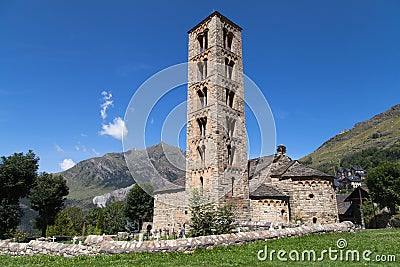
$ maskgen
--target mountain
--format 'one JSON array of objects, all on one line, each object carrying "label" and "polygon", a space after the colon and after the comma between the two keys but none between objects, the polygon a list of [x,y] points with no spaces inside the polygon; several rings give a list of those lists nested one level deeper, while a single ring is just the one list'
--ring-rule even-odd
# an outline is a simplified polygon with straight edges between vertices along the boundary
[{"label": "mountain", "polygon": [[356,123],[352,129],[343,131],[338,134],[324,143],[315,151],[299,160],[310,166],[331,174],[338,168],[341,162],[348,159],[352,157],[368,155],[371,156],[377,155],[377,151],[381,153],[386,151],[390,152],[395,148],[397,152],[400,145],[400,103],[366,121]]},{"label": "mountain", "polygon": [[[171,146],[164,143],[160,143],[145,150],[138,150],[134,149],[126,152],[116,153],[108,153],[103,156],[89,159],[79,162],[73,167],[65,171],[58,173],[65,178],[70,189],[70,192],[67,198],[67,205],[71,205],[85,207],[90,207],[94,197],[104,195],[115,190],[128,187],[135,183],[134,179],[139,179],[141,180],[160,175],[167,180],[172,181],[184,176],[185,157],[183,152],[177,147]],[[129,169],[126,162],[129,161]],[[113,193],[118,195],[118,192]]]}]

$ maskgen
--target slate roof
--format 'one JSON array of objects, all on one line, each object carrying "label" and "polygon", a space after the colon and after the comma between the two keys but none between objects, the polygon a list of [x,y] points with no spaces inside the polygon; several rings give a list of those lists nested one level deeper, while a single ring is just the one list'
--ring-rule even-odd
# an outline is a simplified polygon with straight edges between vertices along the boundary
[{"label": "slate roof", "polygon": [[361,191],[361,196],[363,200],[364,200],[369,197],[369,192],[368,188],[364,187],[358,187],[354,189],[352,193],[348,195],[344,201],[347,202],[349,202],[354,201],[359,202],[360,196],[360,192],[358,191]]},{"label": "slate roof", "polygon": [[288,196],[277,190],[277,189],[267,185],[263,184],[257,188],[257,189],[250,193],[250,197],[253,198],[288,198]]},{"label": "slate roof", "polygon": [[227,22],[241,31],[242,29],[242,28],[217,11],[215,11],[191,29],[187,32],[190,33],[195,30],[195,29],[201,25],[210,18],[214,16],[217,16],[221,18],[221,20]]},{"label": "slate roof", "polygon": [[349,215],[351,212],[350,208],[351,204],[350,202],[345,202],[345,199],[351,194],[336,194],[337,205],[338,209],[338,214],[341,215]]},{"label": "slate roof", "polygon": [[254,175],[256,175],[261,171],[267,168],[271,165],[274,158],[274,155],[269,155],[271,156],[265,156],[260,158],[250,159],[248,162],[248,174],[250,180]]},{"label": "slate roof", "polygon": [[275,173],[272,175],[278,176],[283,179],[288,178],[309,178],[311,177],[318,178],[332,179],[335,178],[331,175],[329,175],[320,171],[301,164],[297,161],[295,161],[289,165],[284,172],[280,174]]},{"label": "slate roof", "polygon": [[350,181],[351,182],[361,182],[361,177],[357,175],[352,175],[354,176],[349,176],[344,179],[346,179]]}]

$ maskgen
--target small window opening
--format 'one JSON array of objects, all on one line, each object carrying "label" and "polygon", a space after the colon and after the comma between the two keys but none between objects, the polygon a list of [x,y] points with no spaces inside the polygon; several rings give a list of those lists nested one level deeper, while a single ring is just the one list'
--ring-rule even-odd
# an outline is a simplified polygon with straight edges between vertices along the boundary
[{"label": "small window opening", "polygon": [[199,62],[197,63],[200,79],[201,80],[205,79],[204,78],[204,69],[203,62]]},{"label": "small window opening", "polygon": [[229,118],[231,117],[226,116],[226,130],[228,137],[233,137],[234,133],[234,131],[236,120],[233,118]]},{"label": "small window opening", "polygon": [[228,88],[224,89],[226,90],[226,95],[225,104],[232,108],[233,108],[235,93],[235,92],[228,89]]},{"label": "small window opening", "polygon": [[198,35],[197,39],[199,48],[199,52],[201,53],[208,48],[208,30],[206,30],[206,31]]},{"label": "small window opening", "polygon": [[233,35],[233,33],[232,32],[228,32],[228,30],[224,28],[223,31],[223,44],[224,48],[230,51],[232,51]]},{"label": "small window opening", "polygon": [[232,79],[233,68],[235,63],[231,60],[230,60],[227,58],[225,58],[225,71],[226,76],[228,79]]},{"label": "small window opening", "polygon": [[231,33],[230,31],[227,35],[227,42],[226,49],[230,51],[232,51],[233,34],[232,31]]},{"label": "small window opening", "polygon": [[197,148],[200,158],[202,164],[204,167],[205,161],[205,145],[201,146],[198,146]]},{"label": "small window opening", "polygon": [[198,118],[197,121],[199,126],[200,136],[206,136],[206,130],[207,118]]},{"label": "small window opening", "polygon": [[199,44],[199,51],[200,53],[204,51],[204,45],[203,41],[204,41],[203,35],[199,35],[197,39]]},{"label": "small window opening", "polygon": [[235,179],[233,176],[231,179],[231,192],[233,198],[234,192],[234,183]]},{"label": "small window opening", "polygon": [[315,197],[314,196],[313,194],[309,194],[309,198],[311,199]]},{"label": "small window opening", "polygon": [[205,97],[203,92],[201,91],[203,90],[198,90],[197,93],[198,96],[200,101],[200,108],[204,108],[205,106]]},{"label": "small window opening", "polygon": [[313,217],[313,222],[314,224],[317,223],[317,218],[315,217]]},{"label": "small window opening", "polygon": [[202,80],[204,80],[207,76],[207,65],[208,61],[209,60],[205,59],[202,61],[197,63],[198,71],[199,75],[199,79]]},{"label": "small window opening", "polygon": [[207,78],[207,66],[208,60],[206,59],[205,58],[203,62],[204,68],[204,78]]},{"label": "small window opening", "polygon": [[203,191],[204,185],[204,181],[202,176],[200,178],[201,188]]},{"label": "small window opening", "polygon": [[235,149],[232,145],[231,147],[230,141],[227,145],[228,155],[228,164],[231,166],[233,163]]}]

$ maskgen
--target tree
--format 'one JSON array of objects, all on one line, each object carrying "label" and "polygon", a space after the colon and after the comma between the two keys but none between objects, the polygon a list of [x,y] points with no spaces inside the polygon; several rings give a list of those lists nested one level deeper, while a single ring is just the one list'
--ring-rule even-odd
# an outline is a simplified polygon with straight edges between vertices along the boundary
[{"label": "tree", "polygon": [[194,189],[192,197],[190,200],[191,220],[190,224],[191,234],[193,236],[202,236],[214,234],[221,234],[230,233],[233,228],[234,216],[234,206],[230,204],[225,205],[221,206],[213,205],[202,193]]},{"label": "tree", "polygon": [[73,227],[75,231],[77,234],[81,234],[85,220],[84,219],[83,211],[81,208],[77,207],[69,207],[67,208],[62,210],[60,213],[65,213],[71,220],[73,224]]},{"label": "tree", "polygon": [[104,233],[109,234],[116,234],[117,232],[124,231],[125,229],[126,222],[127,220],[124,213],[125,207],[124,203],[120,201],[111,204],[104,209]]},{"label": "tree", "polygon": [[12,236],[12,234],[15,230],[17,225],[19,224],[21,216],[21,209],[19,205],[20,204],[12,204],[8,203],[7,199],[3,199],[0,203],[0,238],[6,237],[8,238]]},{"label": "tree", "polygon": [[103,209],[100,209],[98,215],[96,224],[95,229],[95,234],[99,235],[103,233],[104,229],[104,214]]},{"label": "tree", "polygon": [[0,225],[0,238],[5,237],[5,234],[14,231],[19,223],[22,214],[19,205],[20,198],[26,197],[32,186],[37,175],[38,165],[39,158],[31,151],[30,151],[24,155],[23,153],[15,153],[8,157],[1,157],[0,162],[0,216],[1,220]]},{"label": "tree", "polygon": [[[138,184],[135,184],[126,196],[125,215],[129,221],[133,222],[138,221],[139,223],[139,229],[141,229],[143,222],[148,221],[152,221],[153,216],[154,198],[146,193]],[[151,185],[145,184],[147,190],[145,191],[151,192]]]},{"label": "tree", "polygon": [[46,234],[49,236],[74,236],[80,234],[75,230],[74,225],[74,224],[72,219],[67,212],[61,211],[56,216],[54,224],[47,227]]},{"label": "tree", "polygon": [[190,222],[190,232],[193,237],[200,236],[204,236],[213,234],[212,229],[215,215],[214,213],[212,204],[207,199],[203,197],[202,193],[195,189],[190,200],[191,221]]},{"label": "tree", "polygon": [[374,201],[378,203],[383,207],[387,207],[393,215],[396,210],[395,206],[400,204],[400,163],[390,162],[385,162],[370,170],[367,176],[366,182]]},{"label": "tree", "polygon": [[100,211],[101,213],[101,208],[97,207],[94,207],[86,212],[84,219],[85,225],[86,225],[85,230],[86,235],[92,234],[96,234],[96,226],[99,215]]},{"label": "tree", "polygon": [[35,184],[29,196],[31,207],[39,212],[39,216],[37,220],[37,226],[42,230],[42,236],[46,236],[46,230],[48,225],[54,223],[57,214],[63,207],[65,199],[69,192],[69,188],[66,184],[66,180],[60,175],[55,176],[51,174],[43,173],[37,177]]}]

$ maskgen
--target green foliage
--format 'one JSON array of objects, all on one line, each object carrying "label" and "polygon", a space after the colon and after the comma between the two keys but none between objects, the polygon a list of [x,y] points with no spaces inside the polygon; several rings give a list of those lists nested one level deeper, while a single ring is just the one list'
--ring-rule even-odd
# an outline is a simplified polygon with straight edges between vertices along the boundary
[{"label": "green foliage", "polygon": [[230,233],[233,228],[234,216],[234,207],[230,204],[220,207],[218,207],[210,203],[208,199],[204,197],[202,193],[195,189],[190,200],[190,212],[191,210],[190,232],[191,236],[203,236],[215,234],[219,234]]},{"label": "green foliage", "polygon": [[84,216],[83,211],[81,208],[77,207],[70,207],[61,211],[61,212],[66,214],[66,216],[70,218],[72,222],[74,230],[77,234],[81,234],[85,220]]},{"label": "green foliage", "polygon": [[152,187],[149,183],[141,186],[145,186],[146,191],[145,191],[136,183],[129,192],[126,198],[125,215],[129,221],[134,222],[136,221],[139,222],[139,229],[141,229],[143,222],[152,221],[153,216],[154,198],[145,192],[147,191],[152,193]]},{"label": "green foliage", "polygon": [[32,151],[30,151],[24,155],[23,153],[15,153],[8,157],[1,157],[0,162],[0,234],[0,238],[6,237],[6,233],[10,233],[14,232],[20,220],[22,214],[19,205],[19,200],[27,195],[31,188],[37,174],[39,157],[38,159]]},{"label": "green foliage", "polygon": [[20,204],[10,204],[7,199],[2,199],[0,203],[0,238],[8,238],[12,237],[13,233],[15,230],[20,220],[21,213],[21,209],[19,205]]},{"label": "green foliage", "polygon": [[46,236],[46,230],[48,225],[54,223],[56,215],[62,208],[64,204],[65,198],[69,192],[68,186],[66,184],[66,180],[61,176],[55,176],[51,174],[43,173],[36,178],[35,184],[30,193],[29,196],[31,207],[39,212],[39,217],[37,220],[37,226],[42,230],[42,236]]},{"label": "green foliage", "polygon": [[376,223],[375,218],[376,212],[376,208],[372,200],[373,199],[368,199],[364,201],[363,200],[363,205],[362,209],[366,228],[372,229],[376,228]]},{"label": "green foliage", "polygon": [[103,234],[104,230],[104,212],[101,208],[98,213],[98,215],[95,228],[95,234],[99,235]]},{"label": "green foliage", "polygon": [[27,234],[18,230],[13,234],[12,241],[14,242],[23,243],[27,241]]},{"label": "green foliage", "polygon": [[230,204],[225,205],[216,210],[215,227],[216,229],[215,234],[221,234],[230,233],[234,227],[233,228],[234,218],[234,206]]},{"label": "green foliage", "polygon": [[366,181],[371,194],[374,201],[378,203],[383,207],[388,207],[391,213],[395,213],[395,206],[400,204],[400,163],[389,162],[385,162],[374,168],[369,170]]},{"label": "green foliage", "polygon": [[310,156],[304,159],[305,160],[300,161],[301,164],[309,166],[310,165],[312,165],[313,161],[312,157]]},{"label": "green foliage", "polygon": [[124,203],[119,201],[120,202],[115,202],[111,204],[104,209],[104,233],[107,234],[116,234],[120,231],[124,231],[125,229],[126,222],[127,220],[124,213],[125,209],[125,207]]},{"label": "green foliage", "polygon": [[367,170],[376,167],[382,163],[386,161],[393,162],[399,161],[400,157],[400,146],[394,146],[387,149],[378,148],[374,147],[365,149],[359,152],[353,153],[343,158],[340,163],[341,167],[348,168],[355,166],[361,166]]},{"label": "green foliage", "polygon": [[47,231],[46,232],[47,236],[72,236],[79,235],[79,233],[75,230],[74,225],[72,218],[68,215],[68,212],[61,211],[57,216],[56,216],[54,225],[51,225],[47,227]]},{"label": "green foliage", "polygon": [[85,235],[96,234],[96,226],[100,211],[102,213],[101,208],[97,207],[95,207],[87,211],[84,217],[85,229]]}]

